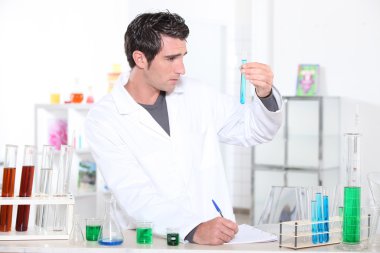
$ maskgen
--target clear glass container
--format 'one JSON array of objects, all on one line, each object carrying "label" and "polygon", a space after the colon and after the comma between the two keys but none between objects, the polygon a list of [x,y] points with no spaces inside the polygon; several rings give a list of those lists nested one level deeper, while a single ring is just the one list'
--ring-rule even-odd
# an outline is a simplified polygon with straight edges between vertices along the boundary
[{"label": "clear glass container", "polygon": [[[37,196],[49,196],[51,193],[51,185],[53,169],[54,146],[48,145],[44,145],[43,147],[41,167],[39,173],[39,178],[37,190]],[[38,205],[36,209],[36,219],[35,224],[37,228],[42,229],[42,228],[46,229],[48,222],[48,217],[49,205]]]},{"label": "clear glass container", "polygon": [[360,163],[360,140],[361,136],[357,133],[347,133],[345,136],[345,154],[346,176],[346,184],[344,188],[343,222],[342,242],[346,247],[355,246],[360,246],[361,240],[361,202]]},{"label": "clear glass container", "polygon": [[[59,161],[57,180],[56,188],[54,196],[65,196],[69,193],[70,189],[70,176],[71,172],[72,160],[74,150],[72,146],[66,145],[61,145]],[[54,208],[54,216],[53,231],[64,231],[66,228],[66,222],[67,206],[55,205]]]},{"label": "clear glass container", "polygon": [[99,234],[98,243],[101,245],[111,246],[118,245],[122,244],[124,239],[121,229],[117,221],[115,213],[116,211],[116,202],[113,196],[110,197],[110,198],[106,200],[106,210],[104,220]]},{"label": "clear glass container", "polygon": [[[24,155],[20,186],[19,197],[30,197],[32,193],[32,190],[34,175],[36,160],[36,150],[35,146],[26,145],[24,148]],[[28,226],[30,209],[30,205],[18,205],[17,213],[16,226],[16,231],[28,231]]]},{"label": "clear glass container", "polygon": [[69,238],[69,242],[72,244],[79,245],[84,244],[85,240],[84,241],[84,236],[81,228],[80,221],[80,217],[77,213],[74,217],[72,230],[71,230]]},{"label": "clear glass container", "polygon": [[[14,190],[15,178],[17,162],[17,151],[18,147],[15,145],[6,145],[5,157],[3,173],[2,190],[1,197],[14,197]],[[13,205],[2,205],[0,209],[0,232],[7,232],[11,231]]]},{"label": "clear glass container", "polygon": [[70,184],[70,178],[72,162],[73,154],[74,150],[72,146],[66,145],[61,145],[61,146],[58,171],[57,182],[56,190],[55,195],[60,196],[64,196],[69,193],[70,189],[69,190]]}]

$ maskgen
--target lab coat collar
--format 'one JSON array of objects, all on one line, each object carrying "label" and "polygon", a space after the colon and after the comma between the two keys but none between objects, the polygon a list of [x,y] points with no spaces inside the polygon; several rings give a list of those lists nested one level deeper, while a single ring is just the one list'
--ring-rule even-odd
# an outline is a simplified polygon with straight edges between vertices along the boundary
[{"label": "lab coat collar", "polygon": [[[115,102],[117,109],[120,114],[130,114],[139,110],[143,109],[132,97],[129,93],[125,88],[124,85],[127,83],[128,79],[128,75],[124,73],[122,73],[119,77],[119,78],[116,82],[115,86],[112,91],[111,94]],[[184,89],[183,84],[184,86],[184,78],[181,78],[177,84],[175,88],[171,93],[166,95],[183,93]]]}]

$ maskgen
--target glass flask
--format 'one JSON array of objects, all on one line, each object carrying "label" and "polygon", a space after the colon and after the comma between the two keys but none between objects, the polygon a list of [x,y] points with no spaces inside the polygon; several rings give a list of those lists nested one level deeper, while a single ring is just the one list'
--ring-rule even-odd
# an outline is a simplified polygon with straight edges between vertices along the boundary
[{"label": "glass flask", "polygon": [[69,243],[77,245],[84,244],[85,240],[84,241],[84,237],[80,224],[80,217],[77,213],[74,217],[72,230],[71,230],[69,238]]},{"label": "glass flask", "polygon": [[110,198],[106,200],[106,210],[104,220],[99,234],[98,243],[101,245],[111,246],[118,245],[122,244],[124,239],[120,227],[117,222],[115,213],[116,211],[116,202],[113,196],[110,197]]},{"label": "glass flask", "polygon": [[[61,145],[59,161],[57,180],[56,188],[54,196],[65,196],[69,193],[70,179],[70,175],[72,162],[73,152],[74,150],[72,146],[66,145]],[[52,208],[54,208],[54,216],[53,231],[62,231],[66,229],[66,213],[67,205],[56,205]]]},{"label": "glass flask", "polygon": [[[37,191],[37,195],[42,196],[47,196],[51,194],[51,185],[53,169],[54,146],[48,145],[44,145],[43,147],[42,160],[41,167],[39,172],[40,174]],[[49,205],[38,205],[36,209],[36,218],[35,225],[40,229],[45,228],[46,230],[47,225]]]},{"label": "glass flask", "polygon": [[[6,145],[6,149],[4,165],[3,176],[2,186],[2,190],[1,197],[14,197],[14,190],[15,178],[17,162],[17,151],[18,147],[15,145]],[[0,232],[7,232],[11,231],[13,205],[2,205],[0,209]]]},{"label": "glass flask", "polygon": [[[22,169],[21,181],[20,186],[19,197],[30,197],[32,193],[32,190],[34,174],[36,158],[36,150],[35,146],[26,145],[24,148],[24,157]],[[16,226],[16,231],[28,231],[29,214],[30,210],[30,205],[18,205],[17,213]]]}]

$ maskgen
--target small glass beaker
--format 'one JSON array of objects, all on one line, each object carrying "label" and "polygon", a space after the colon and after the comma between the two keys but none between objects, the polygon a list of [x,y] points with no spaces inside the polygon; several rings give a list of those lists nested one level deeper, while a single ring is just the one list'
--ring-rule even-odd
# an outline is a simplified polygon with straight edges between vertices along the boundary
[{"label": "small glass beaker", "polygon": [[153,243],[153,223],[148,221],[139,221],[137,222],[136,233],[136,243],[139,244],[149,244],[149,245]]},{"label": "small glass beaker", "polygon": [[169,227],[168,229],[167,227],[167,245],[172,246],[178,246],[179,244],[179,235],[178,228]]},{"label": "small glass beaker", "polygon": [[87,218],[86,221],[86,240],[89,241],[97,241],[99,237],[99,235],[103,221],[103,219],[97,218]]}]

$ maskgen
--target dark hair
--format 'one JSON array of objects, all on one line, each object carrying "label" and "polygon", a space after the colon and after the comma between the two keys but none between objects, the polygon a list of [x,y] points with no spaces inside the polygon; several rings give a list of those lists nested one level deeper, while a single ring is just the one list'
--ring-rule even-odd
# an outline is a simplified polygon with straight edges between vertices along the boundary
[{"label": "dark hair", "polygon": [[163,35],[184,40],[189,36],[189,29],[185,22],[185,20],[177,14],[168,12],[148,13],[140,14],[130,23],[124,36],[124,46],[127,59],[131,68],[133,68],[136,64],[133,59],[132,55],[135,50],[138,50],[144,53],[149,65],[160,50],[162,45],[162,40],[161,35]]}]

